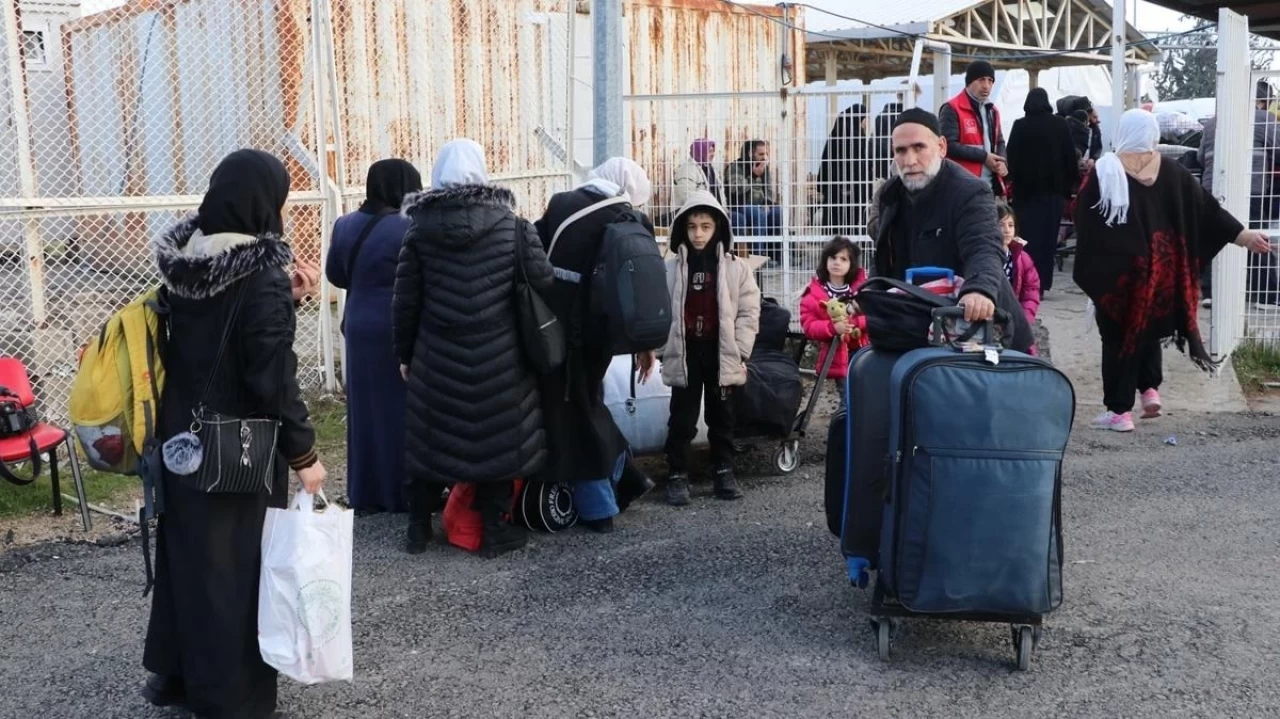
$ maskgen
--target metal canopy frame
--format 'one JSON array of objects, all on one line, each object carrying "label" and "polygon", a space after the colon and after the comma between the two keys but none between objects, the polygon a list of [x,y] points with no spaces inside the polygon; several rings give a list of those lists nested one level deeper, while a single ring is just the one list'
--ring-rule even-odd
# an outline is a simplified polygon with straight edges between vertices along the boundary
[{"label": "metal canopy frame", "polygon": [[[1111,63],[1111,7],[1103,0],[983,0],[937,18],[908,23],[861,27],[820,33],[810,32],[806,40],[806,62],[808,78],[871,80],[910,74],[917,38],[950,46],[957,55],[981,56],[998,68],[1040,70],[1056,67]],[[1148,38],[1126,23],[1128,45],[1125,62],[1132,67],[1149,62],[1157,49],[1151,45],[1134,45]]]}]

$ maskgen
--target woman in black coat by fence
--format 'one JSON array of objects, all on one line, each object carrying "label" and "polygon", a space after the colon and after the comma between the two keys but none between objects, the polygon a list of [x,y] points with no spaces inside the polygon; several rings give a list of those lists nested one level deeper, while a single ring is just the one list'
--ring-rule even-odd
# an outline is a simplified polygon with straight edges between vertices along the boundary
[{"label": "woman in black coat by fence", "polygon": [[[552,284],[552,272],[534,226],[515,214],[515,196],[505,188],[489,185],[482,147],[470,140],[458,139],[443,145],[432,170],[432,190],[406,197],[404,212],[412,221],[399,258],[393,299],[395,348],[408,389],[406,405],[406,454],[410,499],[407,551],[421,553],[431,536],[430,514],[439,508],[441,487],[454,482],[474,483],[483,526],[481,554],[489,557],[523,547],[528,536],[503,518],[511,506],[514,478],[530,478],[543,468],[547,455],[537,376],[523,355],[518,339],[514,285],[517,261],[522,262],[531,287],[543,292]],[[522,233],[524,255],[516,257],[517,233]]]},{"label": "woman in black coat by fence", "polygon": [[1068,199],[1075,190],[1078,173],[1077,157],[1070,131],[1064,119],[1054,114],[1046,91],[1040,87],[1031,90],[1024,105],[1026,115],[1015,122],[1010,133],[1007,148],[1014,209],[1020,235],[1027,243],[1026,249],[1034,261],[1041,283],[1042,294],[1052,288],[1059,231]]},{"label": "woman in black coat by fence", "polygon": [[818,188],[824,199],[827,231],[833,234],[844,235],[858,234],[862,229],[870,186],[867,182],[869,166],[865,151],[867,118],[864,105],[854,104],[840,113],[824,146],[818,177]]},{"label": "woman in black coat by fence", "polygon": [[[209,409],[231,416],[263,416],[279,418],[278,455],[269,493],[204,493],[167,470],[162,475],[163,512],[157,526],[154,597],[143,657],[144,666],[153,673],[142,695],[156,706],[184,706],[201,718],[261,719],[276,716],[276,671],[263,662],[258,648],[257,625],[261,535],[267,506],[284,508],[288,500],[287,469],[294,469],[307,492],[317,492],[326,474],[313,448],[315,435],[296,378],[294,293],[284,268],[294,256],[282,239],[282,211],[289,189],[289,175],[279,160],[263,152],[242,149],[226,157],[215,170],[199,211],[152,242],[158,268],[170,301],[169,337],[163,358],[167,374],[160,405],[158,436],[163,441],[187,431],[209,381]],[[231,333],[222,361],[214,366],[221,337],[229,326]]]},{"label": "woman in black coat by fence", "polygon": [[[545,476],[550,480],[563,481],[573,487],[575,504],[584,525],[597,532],[611,532],[613,517],[653,487],[653,482],[627,459],[627,443],[604,403],[603,381],[613,358],[610,349],[598,340],[609,335],[588,312],[590,302],[588,282],[598,257],[605,227],[627,212],[635,212],[651,233],[653,228],[649,218],[635,209],[648,203],[652,185],[641,167],[627,158],[612,158],[593,171],[588,181],[576,189],[553,196],[544,216],[535,224],[558,277],[545,297],[567,332],[568,350],[565,366],[542,378],[542,398],[550,454]],[[603,207],[564,227],[552,250],[552,240],[573,214],[616,196],[628,201]],[[642,379],[647,377],[655,358],[653,351],[638,357]]]}]

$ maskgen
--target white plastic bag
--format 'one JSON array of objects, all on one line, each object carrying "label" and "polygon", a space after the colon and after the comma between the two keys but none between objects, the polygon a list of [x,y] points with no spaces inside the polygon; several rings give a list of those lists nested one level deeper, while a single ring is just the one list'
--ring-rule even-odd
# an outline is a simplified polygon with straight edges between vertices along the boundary
[{"label": "white plastic bag", "polygon": [[351,680],[353,676],[351,621],[351,597],[353,512],[329,504],[321,491],[326,507],[318,512],[312,509],[312,496],[299,489],[289,510],[268,508],[263,533],[258,618],[259,643],[262,660],[288,677],[305,684]]}]

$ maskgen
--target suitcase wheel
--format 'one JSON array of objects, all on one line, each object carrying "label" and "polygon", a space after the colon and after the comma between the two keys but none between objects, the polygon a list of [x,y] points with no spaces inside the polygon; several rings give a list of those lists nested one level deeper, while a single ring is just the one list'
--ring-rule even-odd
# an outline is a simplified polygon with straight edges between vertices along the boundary
[{"label": "suitcase wheel", "polygon": [[871,624],[872,628],[876,635],[877,647],[879,656],[882,661],[886,661],[889,659],[893,636],[896,632],[896,627],[892,620],[886,618],[881,619],[872,619]]},{"label": "suitcase wheel", "polygon": [[795,471],[799,466],[798,440],[789,440],[782,443],[775,452],[773,458],[774,464],[776,469],[783,474],[789,474]]},{"label": "suitcase wheel", "polygon": [[1040,636],[1040,628],[1024,625],[1012,625],[1011,630],[1011,635],[1013,642],[1018,671],[1028,671],[1030,664],[1031,656],[1038,643]]}]

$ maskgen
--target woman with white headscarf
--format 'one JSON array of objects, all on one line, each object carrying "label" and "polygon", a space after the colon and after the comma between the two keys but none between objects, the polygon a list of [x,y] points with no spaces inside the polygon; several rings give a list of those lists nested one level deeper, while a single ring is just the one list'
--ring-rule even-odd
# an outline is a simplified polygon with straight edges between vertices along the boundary
[{"label": "woman with white headscarf", "polygon": [[1200,271],[1230,242],[1257,252],[1271,251],[1267,236],[1248,229],[1218,204],[1178,162],[1161,156],[1156,149],[1160,130],[1153,114],[1139,109],[1124,113],[1114,138],[1115,150],[1099,159],[1077,201],[1074,213],[1078,240],[1073,278],[1096,306],[1096,319],[1102,341],[1102,373],[1106,411],[1095,419],[1094,428],[1125,432],[1134,430],[1132,414],[1137,393],[1141,393],[1143,418],[1154,418],[1160,414],[1161,350],[1163,342],[1171,339],[1203,370],[1215,366],[1201,339],[1197,317]]},{"label": "woman with white headscarf", "polygon": [[[552,272],[535,228],[515,213],[515,196],[507,189],[489,184],[482,147],[464,138],[443,145],[432,169],[432,190],[405,197],[403,213],[412,221],[401,250],[394,289],[394,344],[406,384],[406,461],[410,516],[406,550],[421,553],[432,536],[430,514],[440,508],[440,486],[456,482],[473,483],[482,524],[481,555],[491,557],[525,546],[527,534],[503,520],[511,505],[514,478],[535,476],[548,457],[536,375],[519,347],[514,286],[517,261],[522,263],[531,287],[545,292],[552,282]],[[516,257],[517,235],[523,235],[524,253]]]},{"label": "woman with white headscarf", "polygon": [[[567,331],[569,351],[564,367],[542,378],[542,397],[547,429],[549,457],[545,476],[572,485],[580,522],[598,532],[612,531],[612,517],[654,486],[626,457],[627,443],[604,404],[602,383],[612,359],[610,348],[597,341],[609,334],[588,311],[586,282],[596,264],[605,226],[632,212],[652,234],[652,221],[638,209],[650,200],[651,184],[642,167],[627,158],[611,158],[591,172],[585,184],[552,197],[545,215],[535,224],[545,246],[551,247],[558,230],[560,234],[549,252],[556,279],[546,299]],[[570,216],[618,197],[625,201],[601,206],[565,226]],[[637,358],[646,379],[653,363],[653,352]]]}]

